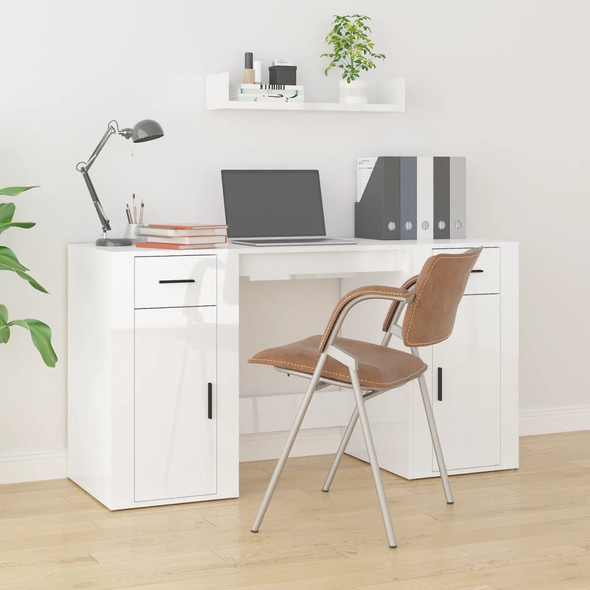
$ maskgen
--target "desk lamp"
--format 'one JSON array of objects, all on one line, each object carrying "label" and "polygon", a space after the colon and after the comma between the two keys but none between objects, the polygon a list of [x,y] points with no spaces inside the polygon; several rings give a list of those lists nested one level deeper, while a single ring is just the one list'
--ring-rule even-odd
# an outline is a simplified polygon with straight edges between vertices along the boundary
[{"label": "desk lamp", "polygon": [[119,129],[118,121],[114,120],[109,122],[107,129],[93,152],[87,162],[80,162],[76,165],[76,169],[82,174],[88,189],[101,223],[103,235],[96,242],[96,246],[128,246],[133,244],[132,240],[128,238],[108,238],[107,233],[111,228],[110,223],[104,211],[92,182],[88,174],[89,170],[110,137],[114,134],[120,135],[127,139],[131,138],[134,144],[148,141],[162,137],[164,134],[162,127],[155,121],[150,119],[146,119],[139,122],[132,128]]}]

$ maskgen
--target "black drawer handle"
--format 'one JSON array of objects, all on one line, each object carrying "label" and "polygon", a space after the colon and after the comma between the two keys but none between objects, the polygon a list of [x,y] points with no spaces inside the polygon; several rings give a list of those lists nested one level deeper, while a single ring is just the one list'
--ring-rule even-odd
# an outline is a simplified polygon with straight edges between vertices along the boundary
[{"label": "black drawer handle", "polygon": [[196,283],[195,279],[171,279],[169,280],[159,280],[160,285],[161,284],[169,284],[188,283]]},{"label": "black drawer handle", "polygon": [[437,369],[438,375],[438,401],[442,401],[443,397],[443,389],[442,382],[443,378],[442,373],[443,371],[441,367],[438,367],[438,371]]},{"label": "black drawer handle", "polygon": [[471,270],[471,273],[482,273],[485,271],[482,269],[475,269]]},{"label": "black drawer handle", "polygon": [[212,383],[208,382],[208,419],[212,419],[212,404],[213,400]]}]

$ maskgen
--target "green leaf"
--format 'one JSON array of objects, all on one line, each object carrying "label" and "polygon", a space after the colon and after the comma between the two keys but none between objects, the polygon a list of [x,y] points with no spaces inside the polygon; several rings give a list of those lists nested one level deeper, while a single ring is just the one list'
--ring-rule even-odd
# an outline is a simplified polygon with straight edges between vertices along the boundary
[{"label": "green leaf", "polygon": [[18,276],[27,281],[31,284],[32,287],[44,293],[48,293],[48,291],[33,278],[29,275],[23,272],[17,272]]},{"label": "green leaf", "polygon": [[14,223],[9,223],[1,224],[0,222],[0,233],[11,227],[16,227],[21,228],[28,229],[35,226],[37,224],[33,222],[12,222]]},{"label": "green leaf", "polygon": [[18,325],[29,330],[34,345],[37,349],[46,365],[50,367],[55,367],[58,358],[51,344],[51,329],[47,324],[35,319],[26,319],[22,320],[13,320],[6,325],[9,326]]},{"label": "green leaf", "polygon": [[13,217],[15,212],[15,203],[0,203],[0,233],[1,233],[10,227],[18,227],[27,229],[34,226],[36,224],[32,222],[12,222]]},{"label": "green leaf", "polygon": [[0,270],[9,270],[17,272],[23,272],[29,270],[29,269],[23,266],[18,260],[15,254],[9,248],[4,246],[0,246]]},{"label": "green leaf", "polygon": [[0,203],[0,224],[4,224],[9,223],[12,221],[14,214],[16,208],[14,203]]},{"label": "green leaf", "polygon": [[7,324],[8,320],[8,312],[6,306],[0,304],[0,343],[8,343],[10,336],[10,330]]},{"label": "green leaf", "polygon": [[20,187],[7,187],[0,190],[0,195],[11,196],[16,196],[24,192],[33,188],[38,188],[38,184],[34,186]]}]

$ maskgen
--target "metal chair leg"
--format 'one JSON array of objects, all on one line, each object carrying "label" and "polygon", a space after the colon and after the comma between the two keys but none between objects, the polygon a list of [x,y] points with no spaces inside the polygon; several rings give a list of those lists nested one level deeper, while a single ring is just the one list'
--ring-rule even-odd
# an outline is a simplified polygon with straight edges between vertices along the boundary
[{"label": "metal chair leg", "polygon": [[307,390],[281,455],[277,463],[251,530],[254,533],[258,532],[284,467],[308,408],[319,381],[324,366],[327,358],[327,356],[324,352],[320,357],[314,373],[311,379]]},{"label": "metal chair leg", "polygon": [[386,498],[376,453],[364,402],[357,371],[349,368],[354,393],[368,454],[382,514],[384,524],[386,531],[389,547],[394,548],[397,546],[390,514]]},{"label": "metal chair leg", "polygon": [[[321,491],[328,492],[330,488],[342,458],[345,452],[353,432],[358,420],[358,408],[355,406],[349,422],[340,443],[336,454]],[[383,393],[386,390],[370,390],[362,396],[365,401]]]},{"label": "metal chair leg", "polygon": [[332,483],[344,453],[350,440],[352,434],[358,420],[359,415],[358,408],[355,407],[350,419],[335,456],[329,472],[323,485],[322,491],[328,492]]},{"label": "metal chair leg", "polygon": [[436,458],[441,476],[442,483],[447,503],[451,504],[455,503],[453,497],[447,472],[443,454],[439,438],[426,382],[422,374],[418,379],[422,398],[431,436]]}]

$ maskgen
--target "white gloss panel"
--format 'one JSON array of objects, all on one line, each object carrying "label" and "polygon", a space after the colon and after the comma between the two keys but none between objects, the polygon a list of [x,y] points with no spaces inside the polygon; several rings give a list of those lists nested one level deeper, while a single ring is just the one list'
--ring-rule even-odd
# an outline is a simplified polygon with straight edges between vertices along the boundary
[{"label": "white gloss panel", "polygon": [[194,306],[201,305],[216,305],[216,256],[196,255],[187,255],[182,257],[176,256],[144,257],[137,257],[135,263],[135,308],[170,307]]},{"label": "white gloss panel", "polygon": [[[217,448],[216,416],[214,400],[217,388],[216,369],[216,307],[183,308],[135,310],[135,501],[148,501],[216,493],[216,468]],[[211,392],[211,411],[209,407],[209,388]]]}]

